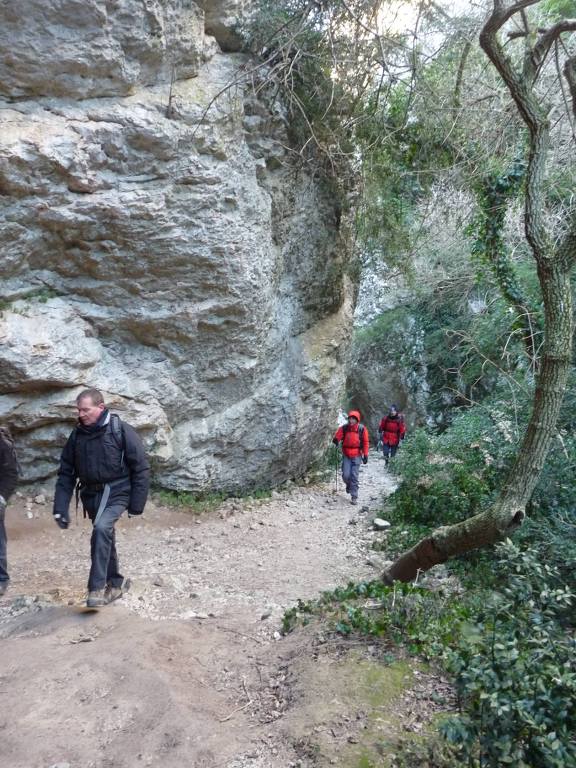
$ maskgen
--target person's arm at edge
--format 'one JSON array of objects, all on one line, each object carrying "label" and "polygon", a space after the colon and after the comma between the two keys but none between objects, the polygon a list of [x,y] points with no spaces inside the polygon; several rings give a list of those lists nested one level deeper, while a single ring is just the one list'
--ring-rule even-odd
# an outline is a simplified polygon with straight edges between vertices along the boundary
[{"label": "person's arm at edge", "polygon": [[69,437],[62,452],[58,472],[58,476],[55,488],[53,511],[53,516],[61,527],[67,527],[69,519],[69,507],[77,478],[74,463],[74,447],[73,432]]},{"label": "person's arm at edge", "polygon": [[124,434],[125,450],[125,459],[130,472],[131,489],[128,510],[129,515],[137,515],[142,514],[148,497],[150,480],[150,466],[142,440],[134,428],[123,422],[122,426]]},{"label": "person's arm at edge", "polygon": [[13,493],[16,487],[18,478],[18,464],[15,455],[11,449],[0,440],[0,465],[2,469],[0,476],[0,494],[6,502]]}]

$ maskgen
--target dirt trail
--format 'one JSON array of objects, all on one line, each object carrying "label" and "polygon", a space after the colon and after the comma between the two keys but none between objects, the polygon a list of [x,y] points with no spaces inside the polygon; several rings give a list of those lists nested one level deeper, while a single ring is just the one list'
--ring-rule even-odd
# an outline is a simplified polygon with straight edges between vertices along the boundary
[{"label": "dirt trail", "polygon": [[[49,502],[35,503],[20,496],[9,508],[7,517],[11,586],[0,604],[0,763],[13,768],[134,768],[141,766],[212,768],[263,768],[338,764],[338,738],[352,739],[357,724],[349,724],[341,702],[329,692],[330,666],[317,648],[313,633],[303,631],[283,637],[279,633],[282,613],[299,598],[311,598],[350,579],[375,578],[370,541],[383,535],[373,532],[371,523],[380,498],[391,491],[394,483],[377,454],[362,471],[360,505],[353,507],[341,488],[334,494],[334,483],[291,488],[263,501],[228,500],[215,512],[199,518],[150,503],[143,519],[122,520],[118,527],[118,546],[124,573],[132,578],[132,589],[121,601],[94,614],[81,611],[89,556],[89,525],[81,519],[62,532],[52,522]],[[331,724],[335,749],[320,753],[309,748],[308,732]]]}]

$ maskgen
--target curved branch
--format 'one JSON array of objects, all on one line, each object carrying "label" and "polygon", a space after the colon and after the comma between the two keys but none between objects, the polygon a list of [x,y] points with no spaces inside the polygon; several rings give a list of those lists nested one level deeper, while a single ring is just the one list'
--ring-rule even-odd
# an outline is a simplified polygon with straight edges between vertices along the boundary
[{"label": "curved branch", "polygon": [[[552,245],[545,226],[540,200],[549,141],[549,123],[546,111],[539,102],[532,88],[531,78],[525,74],[518,72],[504,52],[498,36],[503,25],[513,14],[502,10],[501,0],[494,0],[494,10],[480,33],[480,42],[481,46],[500,74],[530,133],[530,146],[526,182],[525,227],[526,238],[538,263],[551,257]],[[515,7],[514,12],[534,3],[527,0]]]},{"label": "curved branch", "polygon": [[576,19],[565,19],[552,27],[544,31],[535,45],[530,56],[531,62],[534,69],[534,74],[538,71],[542,64],[551,47],[561,34],[565,32],[571,32],[576,31]]}]

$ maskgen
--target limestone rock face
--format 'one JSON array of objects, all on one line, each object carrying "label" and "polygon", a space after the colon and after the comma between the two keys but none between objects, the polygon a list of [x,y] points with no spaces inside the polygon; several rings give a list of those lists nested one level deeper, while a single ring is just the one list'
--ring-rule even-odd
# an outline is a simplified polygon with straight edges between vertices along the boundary
[{"label": "limestone rock face", "polygon": [[250,0],[198,0],[198,5],[205,10],[206,31],[215,37],[223,51],[239,51],[242,44],[241,27],[250,14]]},{"label": "limestone rock face", "polygon": [[[236,77],[244,57],[220,53],[213,39],[205,34],[201,7],[185,0],[84,0],[24,0],[2,4],[9,21],[0,31],[0,78],[6,99],[0,101],[1,282],[0,291],[0,419],[13,427],[26,480],[50,477],[75,418],[74,397],[85,385],[102,388],[112,409],[141,431],[152,459],[156,482],[171,488],[230,490],[276,483],[305,469],[332,428],[344,374],[343,362],[351,329],[353,291],[344,273],[345,250],[332,197],[310,177],[290,167],[286,127],[281,105],[267,106],[238,85],[223,91]],[[171,55],[179,58],[176,69],[165,66]],[[64,40],[61,62],[54,48]]]},{"label": "limestone rock face", "polygon": [[54,96],[82,98],[130,93],[139,85],[148,85],[170,79],[172,69],[176,68],[178,77],[190,77],[197,73],[202,56],[203,16],[197,5],[189,0],[50,0],[2,0],[0,38],[0,94],[11,97]]}]

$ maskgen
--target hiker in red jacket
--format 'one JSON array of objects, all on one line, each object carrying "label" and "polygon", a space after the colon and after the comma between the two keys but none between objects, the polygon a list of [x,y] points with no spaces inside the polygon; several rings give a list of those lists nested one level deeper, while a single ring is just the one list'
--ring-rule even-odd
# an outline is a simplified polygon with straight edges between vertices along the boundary
[{"label": "hiker in red jacket", "polygon": [[346,492],[351,495],[351,503],[356,505],[358,497],[360,462],[367,465],[369,448],[369,438],[367,428],[360,423],[360,413],[352,409],[348,414],[348,423],[338,428],[332,442],[336,445],[342,442],[343,459],[342,464],[342,477],[346,487]]},{"label": "hiker in red jacket", "polygon": [[399,413],[396,405],[392,404],[388,414],[381,421],[378,429],[384,457],[387,466],[390,458],[395,456],[400,442],[405,437],[406,429],[403,415]]}]

